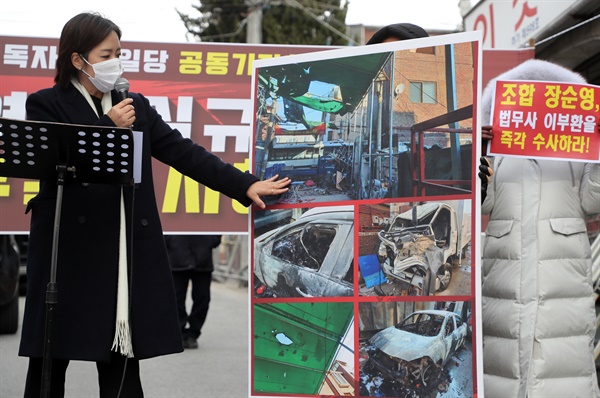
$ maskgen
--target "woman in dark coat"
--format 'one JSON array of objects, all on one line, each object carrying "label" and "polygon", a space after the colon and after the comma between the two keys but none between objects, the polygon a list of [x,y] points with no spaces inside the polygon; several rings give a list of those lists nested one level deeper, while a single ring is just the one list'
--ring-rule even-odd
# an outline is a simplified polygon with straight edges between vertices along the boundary
[{"label": "woman in dark coat", "polygon": [[[52,396],[63,396],[65,371],[69,360],[96,361],[99,373],[100,395],[114,397],[122,386],[121,396],[134,397],[143,396],[139,374],[139,360],[183,351],[172,278],[154,193],[151,158],[155,158],[214,190],[221,192],[247,206],[253,202],[264,208],[260,195],[281,194],[287,190],[288,179],[259,181],[254,175],[241,172],[169,127],[142,94],[132,93],[122,102],[112,87],[122,71],[120,63],[120,29],[112,22],[95,13],[82,13],[71,19],[61,33],[56,69],[55,86],[30,95],[26,102],[27,118],[31,120],[90,125],[128,127],[143,132],[142,180],[135,188],[104,184],[91,184],[69,177],[64,187],[58,256],[57,281],[59,296],[54,325],[52,359]],[[45,289],[49,282],[54,218],[57,190],[55,180],[41,180],[39,194],[26,206],[31,218],[27,273],[28,287],[19,355],[31,357],[24,396],[39,397],[45,325]],[[126,331],[115,338],[117,310],[117,282],[124,263],[130,288],[126,295]],[[127,239],[120,238],[120,231],[126,231]],[[120,378],[125,372],[124,386]]]}]

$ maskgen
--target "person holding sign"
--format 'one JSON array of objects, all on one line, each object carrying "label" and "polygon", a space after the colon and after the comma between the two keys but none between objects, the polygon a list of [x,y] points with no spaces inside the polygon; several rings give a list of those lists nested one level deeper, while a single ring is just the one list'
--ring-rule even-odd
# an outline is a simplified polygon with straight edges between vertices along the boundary
[{"label": "person holding sign", "polygon": [[[252,202],[264,209],[261,195],[276,195],[286,192],[290,179],[277,180],[277,176],[264,181],[237,169],[169,127],[143,95],[129,92],[128,97],[122,100],[114,87],[123,70],[119,57],[121,53],[121,29],[111,21],[95,13],[81,13],[67,22],[61,34],[56,65],[55,86],[31,94],[26,101],[27,119],[32,120],[87,125],[129,127],[143,133],[142,179],[135,187],[88,183],[68,177],[64,188],[58,256],[57,280],[59,299],[54,322],[50,396],[64,397],[65,373],[70,360],[96,361],[101,397],[143,397],[139,371],[139,360],[183,351],[182,342],[172,277],[155,197],[151,162],[153,157],[212,189],[221,192],[248,207]],[[57,187],[56,181],[41,180],[38,194],[27,204],[27,212],[32,211],[27,270],[27,295],[19,354],[30,358],[24,396],[39,398],[43,367],[45,292],[49,277]],[[130,288],[118,289],[118,285]]]},{"label": "person holding sign", "polygon": [[[485,180],[489,179],[486,197],[482,204],[482,213],[490,215],[483,247],[482,298],[484,383],[484,397],[600,397],[593,354],[595,327],[595,313],[591,255],[584,217],[586,213],[600,213],[600,164],[507,156],[490,157],[490,172],[484,174]],[[482,125],[496,125],[497,120],[490,120],[496,80],[526,80],[586,84],[581,76],[556,64],[539,60],[529,60],[493,79],[484,90],[482,101]],[[485,135],[496,139],[490,129],[486,128]]]}]

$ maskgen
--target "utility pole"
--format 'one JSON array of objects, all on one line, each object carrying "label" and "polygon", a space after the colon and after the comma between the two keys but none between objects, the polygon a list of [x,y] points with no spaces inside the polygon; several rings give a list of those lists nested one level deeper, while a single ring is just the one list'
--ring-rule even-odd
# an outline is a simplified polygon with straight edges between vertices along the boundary
[{"label": "utility pole", "polygon": [[247,43],[251,43],[258,44],[262,43],[262,11],[263,3],[265,3],[265,0],[245,0],[245,4],[248,6],[247,25]]}]

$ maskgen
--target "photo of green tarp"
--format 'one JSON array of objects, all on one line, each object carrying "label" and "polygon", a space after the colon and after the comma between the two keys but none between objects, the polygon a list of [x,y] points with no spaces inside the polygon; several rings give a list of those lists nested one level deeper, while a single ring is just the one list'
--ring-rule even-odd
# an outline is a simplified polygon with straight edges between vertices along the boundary
[{"label": "photo of green tarp", "polygon": [[318,302],[316,303],[289,303],[257,304],[253,306],[254,317],[253,340],[253,391],[260,392],[299,394],[317,394],[327,372],[347,331],[353,317],[353,303],[334,303]]},{"label": "photo of green tarp", "polygon": [[[337,113],[343,115],[354,110],[363,98],[385,63],[393,56],[393,52],[379,53],[310,62],[267,67],[259,69],[259,79],[262,84],[268,86],[270,90],[275,90],[277,95],[310,108],[324,112]],[[338,98],[334,99],[324,99],[309,92],[311,80],[327,83],[339,87]]]}]

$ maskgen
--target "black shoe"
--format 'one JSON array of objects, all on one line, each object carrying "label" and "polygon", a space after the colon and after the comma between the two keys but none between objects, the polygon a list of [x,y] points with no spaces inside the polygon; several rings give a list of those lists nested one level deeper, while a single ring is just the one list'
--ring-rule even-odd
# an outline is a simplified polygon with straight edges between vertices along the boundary
[{"label": "black shoe", "polygon": [[191,337],[186,337],[188,338],[184,338],[183,343],[183,347],[186,349],[194,349],[198,348],[198,345],[197,340]]}]

